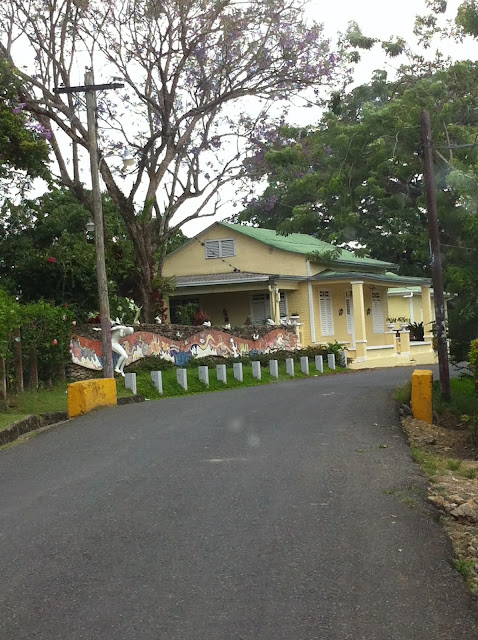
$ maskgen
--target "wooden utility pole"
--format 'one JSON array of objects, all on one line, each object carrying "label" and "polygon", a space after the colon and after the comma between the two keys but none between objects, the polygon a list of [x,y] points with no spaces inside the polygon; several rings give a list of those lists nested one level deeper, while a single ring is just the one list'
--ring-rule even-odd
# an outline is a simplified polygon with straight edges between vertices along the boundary
[{"label": "wooden utility pole", "polygon": [[85,75],[85,86],[55,88],[53,93],[75,93],[80,92],[86,94],[86,101],[92,188],[93,215],[95,230],[96,265],[100,314],[103,360],[103,374],[105,378],[114,378],[111,326],[107,278],[105,261],[103,215],[99,173],[99,164],[97,138],[96,113],[97,109],[96,92],[100,90],[107,90],[125,87],[120,83],[94,85],[93,74],[90,70]]},{"label": "wooden utility pole", "polygon": [[439,373],[442,399],[449,400],[451,396],[445,310],[442,272],[436,193],[433,158],[433,146],[429,111],[423,110],[421,116],[421,135],[424,153],[424,174],[431,253],[432,278],[434,294],[436,331],[438,347]]}]

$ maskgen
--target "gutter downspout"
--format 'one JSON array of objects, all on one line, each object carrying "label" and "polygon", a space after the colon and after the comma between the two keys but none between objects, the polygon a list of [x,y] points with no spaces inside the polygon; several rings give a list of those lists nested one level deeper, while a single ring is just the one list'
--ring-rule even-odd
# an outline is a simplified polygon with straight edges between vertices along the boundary
[{"label": "gutter downspout", "polygon": [[[309,278],[308,284],[308,298],[309,312],[310,334],[312,344],[316,344],[315,321],[314,305],[313,294],[312,283]],[[310,278],[311,275],[310,262],[308,259],[306,262],[307,273],[307,277]]]}]

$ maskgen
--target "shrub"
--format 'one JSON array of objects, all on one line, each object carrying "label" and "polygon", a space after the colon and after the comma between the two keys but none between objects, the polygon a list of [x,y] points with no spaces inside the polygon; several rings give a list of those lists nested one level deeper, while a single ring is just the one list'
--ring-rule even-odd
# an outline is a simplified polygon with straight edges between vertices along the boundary
[{"label": "shrub", "polygon": [[471,342],[468,357],[471,370],[472,368],[475,389],[478,394],[478,339],[476,339]]}]

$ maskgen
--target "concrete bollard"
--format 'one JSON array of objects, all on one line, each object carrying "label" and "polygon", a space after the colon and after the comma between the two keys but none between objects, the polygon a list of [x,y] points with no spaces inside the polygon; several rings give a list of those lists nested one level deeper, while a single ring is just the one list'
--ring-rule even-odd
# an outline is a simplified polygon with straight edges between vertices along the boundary
[{"label": "concrete bollard", "polygon": [[321,373],[323,373],[323,356],[319,355],[317,356],[315,356],[315,366],[317,371]]},{"label": "concrete bollard", "polygon": [[70,418],[85,414],[99,407],[106,406],[113,406],[117,404],[116,381],[112,378],[106,379],[95,379],[68,384],[68,414]]},{"label": "concrete bollard", "polygon": [[136,373],[126,373],[125,376],[125,388],[130,389],[133,393],[135,395],[137,394],[137,390]]},{"label": "concrete bollard", "polygon": [[151,378],[153,386],[155,387],[160,394],[163,394],[163,390],[162,373],[161,371],[152,371],[151,374]]},{"label": "concrete bollard", "polygon": [[308,357],[305,356],[300,358],[300,364],[302,373],[303,373],[308,376],[309,374],[309,361]]},{"label": "concrete bollard", "polygon": [[345,369],[347,366],[347,352],[346,350],[342,350],[339,352],[340,358],[340,366],[344,367]]},{"label": "concrete bollard", "polygon": [[227,382],[227,378],[226,365],[224,364],[220,364],[222,365],[217,365],[216,368],[217,380],[223,382],[225,385]]},{"label": "concrete bollard", "polygon": [[286,366],[286,372],[289,376],[294,377],[295,372],[294,369],[294,359],[292,358],[286,358],[285,362]]},{"label": "concrete bollard", "polygon": [[242,363],[234,363],[233,366],[234,378],[240,382],[243,382],[243,367]]},{"label": "concrete bollard", "polygon": [[198,366],[199,381],[203,382],[206,386],[209,386],[209,370],[207,366]]},{"label": "concrete bollard", "polygon": [[182,368],[180,368],[176,370],[176,376],[178,384],[185,390],[187,391],[188,387],[187,380],[187,370]]},{"label": "concrete bollard", "polygon": [[252,361],[252,372],[253,378],[255,378],[259,380],[261,380],[261,365],[260,361]]},{"label": "concrete bollard", "polygon": [[415,370],[412,375],[412,409],[414,418],[432,424],[433,419],[432,404],[432,394],[433,372],[430,370]]},{"label": "concrete bollard", "polygon": [[333,354],[328,354],[327,356],[328,366],[330,369],[335,370],[336,368],[335,355]]},{"label": "concrete bollard", "polygon": [[278,366],[278,361],[276,360],[270,360],[269,363],[269,367],[270,375],[278,379],[279,375]]}]

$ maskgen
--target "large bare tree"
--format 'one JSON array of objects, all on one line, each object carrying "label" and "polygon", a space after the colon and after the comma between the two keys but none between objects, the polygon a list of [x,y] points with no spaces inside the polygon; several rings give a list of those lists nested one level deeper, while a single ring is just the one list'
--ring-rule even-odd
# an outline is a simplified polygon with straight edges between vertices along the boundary
[{"label": "large bare tree", "polygon": [[[98,113],[100,172],[108,192],[123,216],[134,244],[144,319],[152,319],[161,283],[162,265],[168,238],[190,219],[217,214],[222,186],[243,176],[245,157],[255,153],[272,125],[271,106],[281,102],[285,105],[308,89],[329,82],[337,72],[337,62],[319,25],[306,23],[303,4],[296,0],[54,0],[10,0],[0,4],[0,53],[14,66],[24,81],[23,106],[47,133],[57,165],[59,182],[69,188],[86,206],[92,206],[81,176],[82,158],[89,149],[82,94],[55,95],[53,87],[78,85],[86,66],[95,70],[97,83],[121,78],[126,89],[99,95]],[[119,158],[126,147],[134,153],[135,167],[125,173]]]}]

